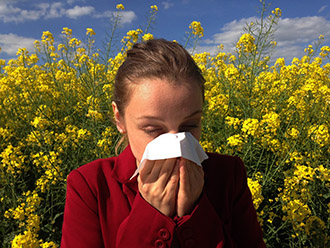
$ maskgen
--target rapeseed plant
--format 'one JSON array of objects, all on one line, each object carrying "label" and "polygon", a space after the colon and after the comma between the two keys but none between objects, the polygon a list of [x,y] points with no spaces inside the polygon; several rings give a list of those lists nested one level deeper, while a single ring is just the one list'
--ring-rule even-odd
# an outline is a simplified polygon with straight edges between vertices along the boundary
[{"label": "rapeseed plant", "polygon": [[[268,247],[328,247],[330,237],[330,108],[330,79],[329,46],[308,45],[302,58],[295,58],[289,63],[279,57],[271,66],[269,52],[277,44],[272,38],[275,26],[282,14],[278,7],[267,15],[266,2],[262,1],[261,20],[248,24],[236,46],[236,53],[224,53],[222,44],[217,54],[203,53],[192,54],[205,77],[205,101],[201,144],[205,150],[240,156],[246,165],[249,185],[259,220],[264,232],[264,237]],[[154,4],[149,10],[149,19],[145,29],[129,30],[122,40],[122,47],[116,52],[111,51],[115,31],[120,22],[120,13],[126,8],[119,3],[113,19],[113,30],[99,55],[94,48],[94,29],[86,28],[87,44],[75,38],[71,29],[63,27],[61,43],[55,42],[53,34],[48,31],[43,33],[40,41],[35,42],[35,52],[20,49],[17,53],[17,58],[8,61],[0,60],[0,243],[1,247],[59,247],[66,185],[66,177],[70,171],[96,158],[113,156],[120,137],[111,119],[112,87],[117,70],[126,57],[125,52],[137,41],[154,39],[149,30],[156,17],[159,8]],[[194,21],[189,26],[185,46],[193,53],[199,39],[203,36],[204,30],[199,22]],[[321,34],[319,39],[320,45],[324,38]]]}]

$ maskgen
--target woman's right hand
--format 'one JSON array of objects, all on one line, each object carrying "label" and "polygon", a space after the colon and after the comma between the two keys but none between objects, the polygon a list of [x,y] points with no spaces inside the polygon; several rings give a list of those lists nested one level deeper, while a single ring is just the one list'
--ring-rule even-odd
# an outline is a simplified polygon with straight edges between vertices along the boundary
[{"label": "woman's right hand", "polygon": [[150,204],[163,214],[167,216],[172,217],[176,214],[176,208],[177,194],[179,178],[179,160],[175,158],[170,159],[156,160],[145,160],[144,162],[145,164],[138,177],[138,185],[139,191],[143,198]]}]

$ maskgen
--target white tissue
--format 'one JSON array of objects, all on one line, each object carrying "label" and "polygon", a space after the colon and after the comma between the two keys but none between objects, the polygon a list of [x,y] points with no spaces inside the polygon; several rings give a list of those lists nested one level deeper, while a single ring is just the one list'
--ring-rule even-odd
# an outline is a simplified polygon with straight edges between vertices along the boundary
[{"label": "white tissue", "polygon": [[200,166],[203,161],[208,158],[202,147],[200,145],[198,141],[191,133],[187,132],[175,133],[177,134],[167,133],[159,136],[147,144],[143,155],[139,165],[137,169],[134,173],[131,179],[136,176],[143,167],[145,163],[142,162],[146,159],[153,160],[158,160],[171,158],[182,157],[191,161]]}]

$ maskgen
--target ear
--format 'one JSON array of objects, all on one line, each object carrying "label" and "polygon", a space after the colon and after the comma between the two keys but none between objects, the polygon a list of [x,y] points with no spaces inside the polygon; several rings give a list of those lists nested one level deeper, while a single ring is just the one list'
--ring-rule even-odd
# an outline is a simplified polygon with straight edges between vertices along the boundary
[{"label": "ear", "polygon": [[118,130],[121,134],[126,133],[126,130],[123,117],[122,116],[119,112],[117,105],[113,100],[112,102],[112,107],[113,111],[116,124],[116,126]]}]

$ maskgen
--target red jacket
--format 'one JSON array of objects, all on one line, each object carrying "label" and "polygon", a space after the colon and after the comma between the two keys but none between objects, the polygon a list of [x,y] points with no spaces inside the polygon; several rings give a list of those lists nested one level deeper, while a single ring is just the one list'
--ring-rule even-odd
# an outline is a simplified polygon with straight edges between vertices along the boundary
[{"label": "red jacket", "polygon": [[251,194],[247,185],[246,173],[243,163],[239,158],[216,154],[208,153],[209,158],[202,163],[205,174],[205,183],[202,195],[197,205],[191,214],[180,218],[172,218],[165,216],[145,201],[138,192],[136,177],[129,181],[129,179],[136,169],[136,162],[129,146],[119,156],[94,161],[71,172],[67,179],[67,192],[61,243],[62,248],[87,247],[96,248],[101,247],[112,248],[117,247],[126,248],[172,247],[176,245],[183,247],[219,248],[224,247],[265,247],[262,237],[262,231],[257,221],[256,212],[252,204]]}]

